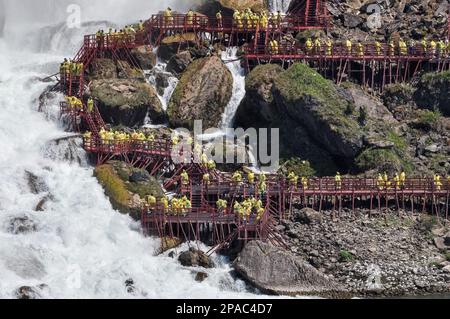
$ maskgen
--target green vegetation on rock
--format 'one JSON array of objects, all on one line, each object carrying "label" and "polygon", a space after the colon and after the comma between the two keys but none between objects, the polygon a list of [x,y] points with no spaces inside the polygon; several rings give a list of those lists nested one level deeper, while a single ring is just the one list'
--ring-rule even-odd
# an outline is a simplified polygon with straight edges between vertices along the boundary
[{"label": "green vegetation on rock", "polygon": [[94,172],[94,175],[103,187],[114,208],[125,214],[130,214],[134,219],[139,219],[142,203],[148,195],[160,198],[164,196],[164,192],[159,182],[146,171],[141,169],[134,168],[123,162],[112,161],[97,167]]}]

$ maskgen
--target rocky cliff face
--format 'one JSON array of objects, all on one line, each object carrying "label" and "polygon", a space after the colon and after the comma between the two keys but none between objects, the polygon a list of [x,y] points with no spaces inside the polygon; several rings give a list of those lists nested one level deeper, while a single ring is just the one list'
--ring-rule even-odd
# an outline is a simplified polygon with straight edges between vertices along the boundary
[{"label": "rocky cliff face", "polygon": [[280,145],[283,158],[296,157],[308,160],[317,172],[324,175],[335,174],[336,170],[368,171],[374,169],[390,171],[409,168],[410,160],[404,135],[400,130],[401,124],[383,104],[380,100],[363,92],[358,86],[348,83],[345,87],[338,87],[305,65],[296,64],[287,70],[283,70],[280,66],[266,65],[257,67],[248,75],[246,83],[247,94],[239,108],[236,117],[236,126],[251,127],[271,127],[280,128],[281,138]]}]

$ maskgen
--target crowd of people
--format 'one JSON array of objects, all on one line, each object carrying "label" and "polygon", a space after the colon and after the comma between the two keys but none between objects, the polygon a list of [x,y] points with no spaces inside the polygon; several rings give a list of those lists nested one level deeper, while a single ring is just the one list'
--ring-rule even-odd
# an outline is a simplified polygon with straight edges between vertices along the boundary
[{"label": "crowd of people", "polygon": [[389,40],[386,44],[377,40],[373,41],[353,41],[349,39],[342,41],[334,41],[329,38],[324,39],[316,38],[307,38],[302,45],[294,39],[285,37],[279,40],[274,39],[270,40],[268,48],[269,52],[274,55],[283,54],[304,54],[310,56],[353,56],[357,57],[372,56],[376,57],[383,56],[391,57],[398,56],[424,56],[432,58],[450,58],[450,43],[448,39],[436,39],[416,41],[411,39],[407,41],[402,38]]},{"label": "crowd of people", "polygon": [[96,39],[98,47],[106,46],[123,43],[132,42],[136,41],[136,35],[141,32],[145,31],[145,26],[143,20],[140,20],[138,24],[134,25],[127,25],[122,29],[113,29],[111,26],[106,33],[103,29],[96,31]]},{"label": "crowd of people", "polygon": [[236,201],[233,207],[234,212],[239,219],[245,223],[260,222],[266,211],[261,200],[251,197],[246,199],[241,202]]},{"label": "crowd of people", "polygon": [[145,202],[147,209],[152,210],[158,208],[163,209],[164,214],[170,216],[176,216],[185,217],[189,212],[192,208],[192,204],[190,200],[185,196],[178,198],[174,198],[170,200],[165,196],[158,199],[152,195],[148,195]]},{"label": "crowd of people", "polygon": [[61,78],[64,78],[68,76],[81,76],[84,71],[84,67],[83,63],[78,63],[72,60],[64,59],[64,60],[60,65],[60,70]]}]

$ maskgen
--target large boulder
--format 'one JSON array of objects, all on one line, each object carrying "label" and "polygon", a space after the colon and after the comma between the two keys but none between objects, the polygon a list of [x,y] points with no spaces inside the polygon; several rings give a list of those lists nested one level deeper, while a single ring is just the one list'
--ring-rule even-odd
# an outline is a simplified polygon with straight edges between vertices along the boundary
[{"label": "large boulder", "polygon": [[279,76],[284,70],[282,67],[276,64],[268,64],[258,66],[246,77],[246,94],[236,113],[236,125],[246,127],[254,127],[259,124],[262,126],[266,126],[274,121],[277,117],[276,111],[273,107],[273,98],[272,89],[275,78]]},{"label": "large boulder", "polygon": [[116,125],[124,125],[130,127],[140,126],[144,124],[145,117],[149,113],[152,122],[156,124],[165,122],[166,118],[160,101],[154,88],[148,84],[138,80],[120,79],[107,79],[103,80],[95,80],[90,85],[91,94],[98,102],[99,109],[104,119],[109,123]]},{"label": "large boulder", "polygon": [[132,48],[131,53],[133,57],[141,68],[145,70],[151,70],[156,65],[157,61],[157,57],[153,50],[151,46],[144,45],[133,49]]},{"label": "large boulder", "polygon": [[203,120],[203,127],[206,128],[218,127],[221,122],[222,115],[232,95],[233,83],[232,75],[219,57],[214,56],[207,58],[199,59],[190,64],[182,76],[173,94],[168,107],[168,113],[170,124],[175,127],[181,127],[192,128],[195,120]]},{"label": "large boulder", "polygon": [[167,69],[167,71],[177,75],[182,73],[186,70],[189,65],[193,60],[190,52],[188,51],[183,51],[171,57],[167,65],[166,71]]},{"label": "large boulder", "polygon": [[297,122],[299,126],[303,126],[330,154],[339,158],[352,160],[361,150],[363,146],[363,131],[357,121],[357,117],[354,113],[355,107],[354,101],[348,92],[338,87],[330,81],[325,79],[314,70],[303,64],[295,64],[275,79],[273,90],[274,99],[279,111]]},{"label": "large boulder", "polygon": [[141,218],[141,210],[143,202],[148,195],[158,198],[164,197],[164,192],[159,182],[145,170],[135,168],[124,162],[112,161],[97,167],[94,172],[94,175],[103,187],[114,208],[124,214],[128,214],[133,218],[137,220]]},{"label": "large boulder", "polygon": [[344,288],[334,280],[327,277],[312,266],[300,258],[282,249],[263,242],[253,241],[246,245],[244,249],[235,261],[234,266],[239,275],[243,277],[254,286],[262,291],[270,294],[295,296],[302,295],[332,297],[346,297],[346,293]]},{"label": "large boulder", "polygon": [[445,72],[437,73],[429,73],[422,76],[417,86],[417,89],[414,95],[414,99],[419,107],[427,109],[438,109],[446,116],[450,116],[450,70]]},{"label": "large boulder", "polygon": [[88,81],[103,79],[113,79],[117,78],[117,67],[115,63],[112,59],[102,58],[98,58],[93,61],[90,67],[90,69],[88,75]]},{"label": "large boulder", "polygon": [[179,257],[179,261],[183,266],[188,267],[197,267],[197,266],[205,268],[213,268],[214,264],[212,260],[206,254],[201,251],[194,249],[196,248],[191,248],[190,250],[185,252],[181,253]]}]

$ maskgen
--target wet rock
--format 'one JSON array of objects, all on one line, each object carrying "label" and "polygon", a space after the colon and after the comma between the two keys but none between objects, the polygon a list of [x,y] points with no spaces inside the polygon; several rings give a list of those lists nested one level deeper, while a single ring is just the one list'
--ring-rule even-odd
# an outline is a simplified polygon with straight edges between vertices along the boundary
[{"label": "wet rock", "polygon": [[49,196],[46,196],[40,200],[38,204],[36,205],[35,210],[37,212],[41,212],[45,211],[45,206],[47,202],[53,198],[50,194]]},{"label": "wet rock", "polygon": [[158,254],[161,254],[167,251],[175,248],[181,245],[182,241],[178,238],[174,237],[163,237],[161,240],[161,246],[158,252]]},{"label": "wet rock", "polygon": [[335,281],[328,278],[299,257],[293,255],[281,249],[262,242],[249,242],[234,263],[234,266],[239,275],[243,277],[254,286],[265,292],[280,295],[293,295],[336,296],[342,296],[346,295],[345,289]]},{"label": "wet rock", "polygon": [[27,171],[25,171],[25,173],[28,184],[30,190],[33,194],[37,194],[48,191],[48,187],[43,179],[39,177],[31,172]]},{"label": "wet rock", "polygon": [[162,96],[164,94],[165,90],[169,85],[169,80],[170,74],[168,73],[159,72],[155,74],[155,82],[158,93],[158,94]]},{"label": "wet rock", "polygon": [[305,208],[299,211],[295,211],[293,214],[292,219],[295,222],[299,222],[299,223],[308,225],[316,223],[320,223],[322,220],[322,214],[310,208]]},{"label": "wet rock", "polygon": [[193,60],[190,52],[188,51],[183,51],[171,57],[167,65],[166,71],[167,69],[167,71],[177,75],[182,73],[186,70],[189,65]]},{"label": "wet rock", "polygon": [[141,69],[146,70],[151,70],[156,65],[157,61],[157,57],[153,50],[151,46],[141,46],[131,50],[131,53],[134,58],[137,62]]},{"label": "wet rock", "polygon": [[103,187],[114,208],[124,214],[128,214],[135,219],[139,220],[141,216],[141,209],[143,201],[149,195],[159,198],[164,197],[164,192],[159,182],[146,171],[132,167],[124,162],[112,161],[95,168],[94,175]]},{"label": "wet rock", "polygon": [[24,217],[16,217],[10,220],[8,230],[11,233],[16,235],[20,234],[24,234],[32,232],[35,232],[37,229],[35,222],[28,217],[26,216],[22,216]]},{"label": "wet rock", "polygon": [[203,272],[198,272],[196,275],[195,279],[197,282],[201,282],[205,281],[208,277],[208,274],[207,274]]},{"label": "wet rock", "polygon": [[169,103],[168,110],[169,122],[174,127],[181,127],[192,128],[195,120],[203,120],[203,129],[217,127],[221,124],[222,115],[232,95],[233,81],[231,73],[224,64],[219,57],[211,57],[194,61],[183,74],[175,90]]},{"label": "wet rock", "polygon": [[206,268],[213,268],[214,264],[210,258],[206,254],[201,251],[192,248],[188,251],[184,252],[180,254],[179,259],[178,259],[181,264],[186,267],[196,267],[198,266]]},{"label": "wet rock", "polygon": [[62,161],[73,163],[82,164],[87,163],[86,154],[82,149],[83,140],[79,134],[71,136],[55,139],[47,143],[45,150],[44,156],[53,160]]},{"label": "wet rock", "polygon": [[16,290],[15,295],[17,299],[25,300],[30,299],[38,299],[40,296],[38,289],[34,287],[24,286],[22,286]]},{"label": "wet rock", "polygon": [[90,85],[92,96],[97,99],[100,112],[105,120],[114,125],[124,125],[129,127],[142,126],[148,112],[154,124],[165,122],[166,117],[160,101],[154,88],[147,83],[143,83],[138,80],[119,79],[113,80],[99,80],[93,81]]},{"label": "wet rock", "polygon": [[130,278],[125,281],[125,285],[127,292],[127,293],[132,294],[136,291],[134,280],[131,278]]},{"label": "wet rock", "polygon": [[446,266],[442,269],[442,270],[447,273],[450,273],[450,265]]}]

